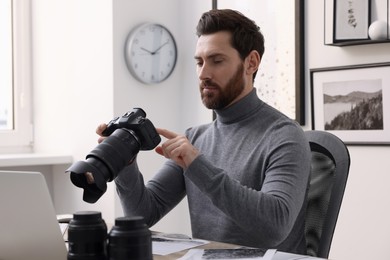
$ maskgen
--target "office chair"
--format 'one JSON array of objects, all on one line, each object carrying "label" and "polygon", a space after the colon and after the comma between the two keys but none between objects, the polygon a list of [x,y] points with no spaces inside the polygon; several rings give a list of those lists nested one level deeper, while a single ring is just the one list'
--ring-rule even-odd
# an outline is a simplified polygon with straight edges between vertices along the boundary
[{"label": "office chair", "polygon": [[312,130],[304,132],[310,144],[312,155],[310,180],[310,184],[308,192],[308,202],[306,212],[306,218],[305,233],[307,248],[307,254],[313,256],[324,258],[328,258],[332,240],[345,189],[349,171],[350,163],[350,158],[348,150],[345,144],[337,137],[329,132],[323,131]]}]

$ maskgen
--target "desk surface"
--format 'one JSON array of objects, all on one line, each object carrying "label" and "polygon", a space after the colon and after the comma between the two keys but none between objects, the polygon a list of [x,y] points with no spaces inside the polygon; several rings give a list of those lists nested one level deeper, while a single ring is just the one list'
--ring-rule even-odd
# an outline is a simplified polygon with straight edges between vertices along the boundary
[{"label": "desk surface", "polygon": [[[323,258],[318,258],[302,255],[293,254],[289,253],[281,252],[277,251],[272,260],[311,260],[318,260]],[[200,246],[194,248],[203,249],[230,249],[237,248],[240,246],[225,243],[210,241],[210,243]],[[175,260],[185,255],[188,251],[189,250],[184,250],[182,251],[163,256],[161,255],[153,255],[153,259],[156,260]],[[66,242],[67,240],[67,232],[64,232],[64,238]],[[160,233],[158,232],[152,232],[156,234]]]},{"label": "desk surface", "polygon": [[[311,260],[318,260],[323,258],[318,258],[309,256],[293,254],[289,253],[281,252],[277,251],[272,260]],[[218,242],[211,242],[209,243],[195,248],[202,249],[228,249],[237,248],[238,246],[236,245]],[[159,255],[154,255],[153,258],[155,260],[172,260],[177,259],[183,256],[187,253],[188,250],[185,250],[171,254],[163,256]]]}]

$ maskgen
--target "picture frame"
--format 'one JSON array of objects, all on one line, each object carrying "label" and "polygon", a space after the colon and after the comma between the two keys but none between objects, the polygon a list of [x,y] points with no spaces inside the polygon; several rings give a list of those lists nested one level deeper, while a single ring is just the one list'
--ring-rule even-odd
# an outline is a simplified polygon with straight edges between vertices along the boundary
[{"label": "picture frame", "polygon": [[310,70],[311,97],[312,113],[312,126],[314,130],[323,130],[328,131],[334,134],[347,144],[351,144],[386,145],[390,144],[390,63],[378,63],[374,64],[367,64],[314,69]]},{"label": "picture frame", "polygon": [[341,1],[333,0],[334,22],[334,42],[369,39],[368,33],[368,29],[370,24],[371,8],[370,0],[355,0]]}]

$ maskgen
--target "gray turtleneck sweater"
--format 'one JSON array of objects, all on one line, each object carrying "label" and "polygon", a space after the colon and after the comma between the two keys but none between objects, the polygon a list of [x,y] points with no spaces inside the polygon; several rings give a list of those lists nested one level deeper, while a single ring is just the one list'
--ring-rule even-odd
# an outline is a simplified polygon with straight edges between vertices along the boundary
[{"label": "gray turtleneck sweater", "polygon": [[303,131],[299,125],[259,99],[255,90],[238,102],[225,109],[215,111],[218,117],[212,123],[188,129],[185,134],[191,142],[201,153],[185,171],[169,159],[146,186],[135,162],[125,168],[115,180],[125,215],[142,215],[150,227],[155,224],[187,195],[193,237],[261,248],[275,248],[282,251],[302,254],[306,253],[304,234],[304,217],[310,167],[310,150]]}]

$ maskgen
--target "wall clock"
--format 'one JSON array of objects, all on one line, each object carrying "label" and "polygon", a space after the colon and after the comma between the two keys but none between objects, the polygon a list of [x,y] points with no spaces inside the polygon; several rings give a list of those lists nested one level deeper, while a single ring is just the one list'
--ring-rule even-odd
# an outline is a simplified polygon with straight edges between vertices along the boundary
[{"label": "wall clock", "polygon": [[144,23],[134,29],[129,35],[126,42],[125,51],[125,59],[130,73],[138,80],[143,83],[152,84],[161,82],[168,78],[174,69],[176,64],[177,54],[177,49],[175,40],[173,36],[166,27],[155,23]]}]

